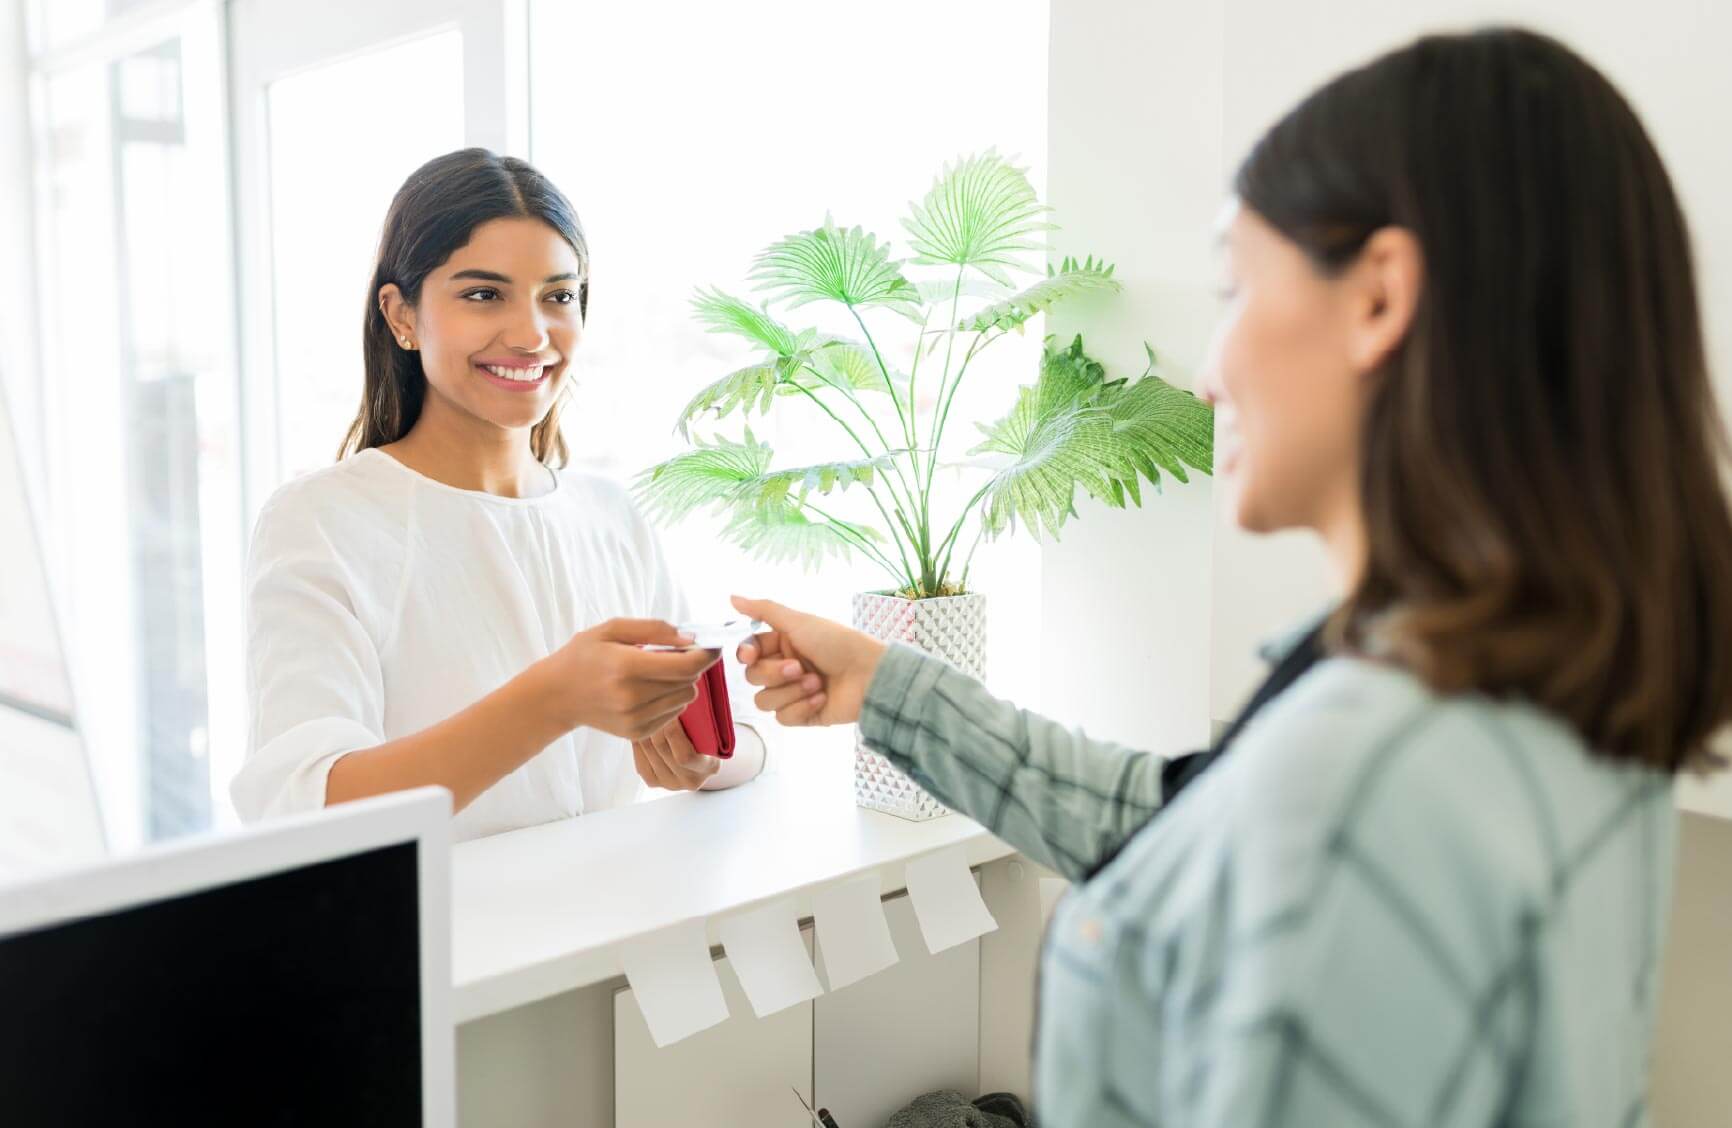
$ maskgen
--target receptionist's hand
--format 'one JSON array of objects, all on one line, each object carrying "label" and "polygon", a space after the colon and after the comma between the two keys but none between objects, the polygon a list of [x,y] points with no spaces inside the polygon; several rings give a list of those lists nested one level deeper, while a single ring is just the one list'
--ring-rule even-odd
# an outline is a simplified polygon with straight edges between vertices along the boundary
[{"label": "receptionist's hand", "polygon": [[865,694],[887,646],[869,636],[826,619],[790,609],[771,601],[752,600],[736,596],[732,601],[738,610],[764,622],[772,629],[741,646],[738,657],[746,667],[746,681],[763,689],[754,697],[758,708],[774,713],[782,724],[791,726],[847,724],[858,720]]},{"label": "receptionist's hand", "polygon": [[639,742],[663,731],[697,695],[695,680],[719,658],[715,652],[698,649],[657,651],[642,649],[646,646],[683,646],[693,641],[668,623],[653,620],[613,619],[579,633],[537,665],[549,713],[566,731],[582,725]]},{"label": "receptionist's hand", "polygon": [[723,761],[695,750],[677,717],[662,729],[644,740],[633,742],[634,761],[637,773],[647,785],[670,790],[697,790],[718,771]]}]

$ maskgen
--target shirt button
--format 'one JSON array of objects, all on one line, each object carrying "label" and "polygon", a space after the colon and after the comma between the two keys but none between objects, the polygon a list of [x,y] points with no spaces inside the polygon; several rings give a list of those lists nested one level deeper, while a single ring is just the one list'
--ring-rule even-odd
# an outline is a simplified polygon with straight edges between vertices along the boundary
[{"label": "shirt button", "polygon": [[1086,918],[1078,925],[1078,933],[1081,939],[1091,944],[1099,944],[1103,934],[1103,927],[1101,921],[1096,918]]}]

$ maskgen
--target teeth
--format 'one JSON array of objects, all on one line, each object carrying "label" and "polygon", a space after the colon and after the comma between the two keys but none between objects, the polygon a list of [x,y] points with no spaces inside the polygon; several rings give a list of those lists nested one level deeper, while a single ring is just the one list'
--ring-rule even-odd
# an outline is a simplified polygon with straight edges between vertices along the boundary
[{"label": "teeth", "polygon": [[482,365],[486,370],[501,378],[518,382],[530,383],[540,379],[544,371],[544,366],[538,366],[525,368],[488,365]]}]

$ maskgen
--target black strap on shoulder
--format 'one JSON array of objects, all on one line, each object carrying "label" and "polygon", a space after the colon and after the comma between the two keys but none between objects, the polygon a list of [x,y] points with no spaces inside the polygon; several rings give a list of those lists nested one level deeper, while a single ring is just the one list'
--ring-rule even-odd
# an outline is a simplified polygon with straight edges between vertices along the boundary
[{"label": "black strap on shoulder", "polygon": [[1320,660],[1322,628],[1320,624],[1303,637],[1275,666],[1263,682],[1209,750],[1182,755],[1168,760],[1162,767],[1162,801],[1164,807],[1226,752],[1248,723],[1267,705],[1287,689]]},{"label": "black strap on shoulder", "polygon": [[1255,715],[1287,689],[1321,660],[1323,626],[1319,624],[1305,635],[1276,665],[1210,749],[1172,757],[1163,764],[1161,774],[1162,804],[1148,820],[1091,870],[1091,878],[1112,861],[1125,844],[1144,831],[1179,794],[1229,751],[1231,746]]}]

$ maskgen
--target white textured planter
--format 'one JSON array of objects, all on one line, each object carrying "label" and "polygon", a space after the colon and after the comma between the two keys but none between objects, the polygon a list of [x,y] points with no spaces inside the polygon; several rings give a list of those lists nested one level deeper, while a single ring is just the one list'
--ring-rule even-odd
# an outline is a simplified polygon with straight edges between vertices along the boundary
[{"label": "white textured planter", "polygon": [[[879,593],[857,593],[853,599],[853,626],[881,640],[901,642],[942,658],[972,677],[985,678],[986,597],[978,594],[915,601]],[[921,821],[948,814],[949,810],[881,756],[868,749],[856,738],[855,791],[857,805],[882,811],[910,820]]]}]

